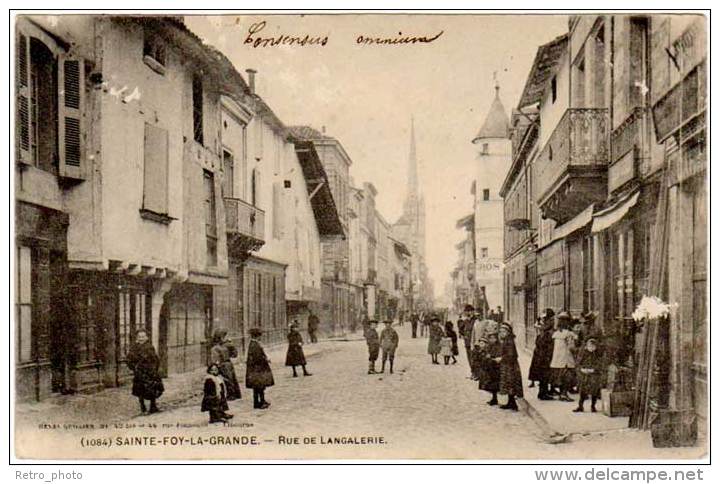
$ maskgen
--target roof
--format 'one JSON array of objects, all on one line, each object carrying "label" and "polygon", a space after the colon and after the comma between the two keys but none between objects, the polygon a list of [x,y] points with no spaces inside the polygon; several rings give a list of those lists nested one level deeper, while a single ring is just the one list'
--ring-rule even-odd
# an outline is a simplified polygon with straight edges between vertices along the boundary
[{"label": "roof", "polygon": [[300,165],[307,185],[308,195],[313,195],[310,201],[321,237],[337,237],[344,238],[345,234],[342,225],[330,188],[326,173],[312,141],[295,139],[293,140]]},{"label": "roof", "polygon": [[338,139],[324,134],[310,126],[302,125],[288,127],[293,137],[301,139],[313,141],[317,144],[332,144],[337,148],[340,154],[344,159],[348,166],[352,165],[352,161],[351,159]]},{"label": "roof", "polygon": [[496,86],[496,94],[483,124],[478,133],[473,140],[473,143],[480,139],[497,138],[509,138],[509,119],[506,111],[499,97],[499,86]]},{"label": "roof", "polygon": [[547,83],[554,74],[562,56],[566,49],[568,44],[568,33],[556,38],[550,42],[540,46],[537,51],[535,58],[517,108],[522,108],[540,102],[546,87]]}]

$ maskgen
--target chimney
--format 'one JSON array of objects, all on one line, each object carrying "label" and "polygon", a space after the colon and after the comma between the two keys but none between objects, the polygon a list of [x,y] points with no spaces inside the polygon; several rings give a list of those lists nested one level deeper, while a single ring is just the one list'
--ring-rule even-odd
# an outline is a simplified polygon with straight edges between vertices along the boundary
[{"label": "chimney", "polygon": [[321,128],[321,130],[322,134],[326,134],[326,126],[323,125]]},{"label": "chimney", "polygon": [[250,68],[245,70],[248,76],[248,80],[249,88],[251,94],[255,94],[255,74],[258,72],[254,69]]}]

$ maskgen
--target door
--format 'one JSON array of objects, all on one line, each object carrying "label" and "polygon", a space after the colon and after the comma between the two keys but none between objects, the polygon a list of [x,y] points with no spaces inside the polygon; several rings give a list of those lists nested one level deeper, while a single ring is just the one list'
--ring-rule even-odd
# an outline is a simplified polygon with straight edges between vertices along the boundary
[{"label": "door", "polygon": [[537,271],[536,264],[534,261],[533,263],[526,265],[525,286],[525,319],[526,341],[526,346],[530,347],[530,343],[532,340],[534,346],[535,330],[534,325],[537,315],[537,307],[536,303],[537,297]]}]

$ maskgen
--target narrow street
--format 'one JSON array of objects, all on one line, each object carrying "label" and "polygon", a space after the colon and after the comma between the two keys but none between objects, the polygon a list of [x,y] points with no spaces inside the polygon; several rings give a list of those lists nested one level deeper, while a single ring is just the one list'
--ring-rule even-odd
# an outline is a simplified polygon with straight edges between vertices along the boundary
[{"label": "narrow street", "polygon": [[[243,399],[229,403],[233,426],[207,425],[207,414],[200,412],[199,388],[187,388],[183,401],[168,404],[161,398],[162,413],[140,416],[127,386],[88,396],[73,396],[83,404],[56,406],[44,405],[40,412],[26,411],[20,413],[17,425],[27,426],[17,443],[20,450],[26,438],[29,445],[42,438],[51,457],[55,452],[82,457],[182,458],[285,458],[395,459],[412,458],[518,459],[618,458],[679,457],[665,449],[653,449],[646,433],[626,431],[573,439],[570,443],[550,444],[535,423],[523,413],[509,412],[485,405],[488,395],[479,391],[468,378],[468,366],[462,351],[457,365],[430,365],[425,338],[410,339],[410,326],[398,327],[400,338],[395,374],[367,375],[366,346],[358,333],[344,341],[326,341],[307,346],[309,369],[314,376],[292,378],[290,369],[284,367],[284,347],[269,350],[277,385],[267,390],[267,398],[273,404],[267,411],[252,410],[252,392],[243,389]],[[40,429],[33,433],[30,426],[68,423],[78,426],[91,423],[95,429]],[[367,443],[327,443],[330,438],[373,438]],[[110,447],[82,447],[89,439],[112,440]],[[246,436],[246,442],[226,443],[223,438]],[[155,443],[131,441],[133,437],[156,438]],[[247,445],[253,435],[257,445]],[[239,376],[244,379],[244,369],[239,367]],[[618,444],[625,450],[618,456]],[[182,443],[172,438],[185,438]]]}]

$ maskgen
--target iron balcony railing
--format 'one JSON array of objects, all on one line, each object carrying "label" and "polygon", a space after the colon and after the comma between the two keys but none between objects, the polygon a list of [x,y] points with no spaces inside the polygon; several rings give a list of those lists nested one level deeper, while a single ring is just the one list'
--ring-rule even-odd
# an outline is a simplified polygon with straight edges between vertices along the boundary
[{"label": "iron balcony railing", "polygon": [[608,165],[608,147],[609,133],[608,110],[603,108],[568,108],[540,153],[535,168],[537,201],[541,205],[557,187],[561,179],[572,170],[582,170],[583,167],[596,168]]},{"label": "iron balcony railing", "polygon": [[264,241],[265,222],[265,215],[264,211],[240,199],[224,197],[226,216],[226,229],[228,233],[243,235],[260,241]]}]

